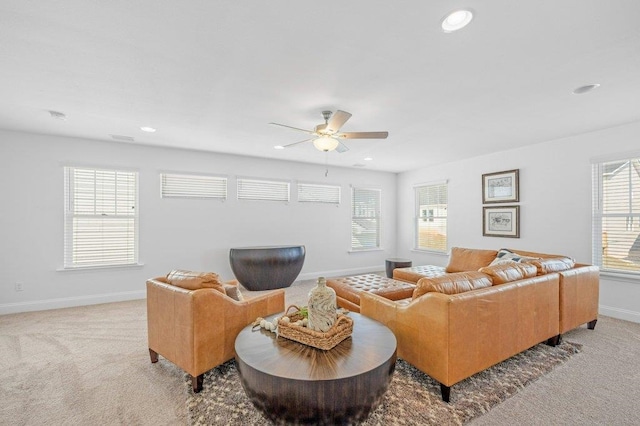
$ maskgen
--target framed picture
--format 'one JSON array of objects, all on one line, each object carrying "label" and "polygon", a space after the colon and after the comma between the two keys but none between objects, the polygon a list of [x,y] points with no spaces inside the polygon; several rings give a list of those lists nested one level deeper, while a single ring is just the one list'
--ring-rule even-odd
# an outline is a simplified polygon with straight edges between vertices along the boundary
[{"label": "framed picture", "polygon": [[507,202],[519,202],[519,169],[513,170],[484,174],[482,176],[483,204]]},{"label": "framed picture", "polygon": [[483,236],[508,237],[515,238],[519,238],[519,206],[515,205],[509,206],[495,206],[483,207]]}]

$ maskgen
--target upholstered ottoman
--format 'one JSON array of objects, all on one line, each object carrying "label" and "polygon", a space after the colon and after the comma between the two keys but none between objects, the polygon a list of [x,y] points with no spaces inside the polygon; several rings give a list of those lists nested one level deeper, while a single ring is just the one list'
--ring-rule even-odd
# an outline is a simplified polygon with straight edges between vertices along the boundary
[{"label": "upholstered ottoman", "polygon": [[360,295],[363,291],[374,293],[391,300],[399,300],[411,297],[416,285],[410,283],[396,280],[375,274],[366,274],[364,275],[327,279],[327,285],[335,290],[337,298],[337,302],[338,306],[354,312],[360,312]]},{"label": "upholstered ottoman", "polygon": [[397,268],[393,270],[393,279],[416,284],[421,278],[427,277],[432,278],[444,275],[446,274],[445,268],[440,266],[428,265],[420,266],[404,268]]}]

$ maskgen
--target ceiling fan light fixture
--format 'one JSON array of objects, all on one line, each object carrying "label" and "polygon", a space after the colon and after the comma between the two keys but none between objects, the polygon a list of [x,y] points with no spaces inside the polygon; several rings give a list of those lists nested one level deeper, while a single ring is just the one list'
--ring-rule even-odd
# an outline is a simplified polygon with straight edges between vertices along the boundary
[{"label": "ceiling fan light fixture", "polygon": [[318,150],[326,152],[335,150],[339,146],[339,141],[336,139],[327,135],[324,135],[320,137],[313,140],[313,144]]},{"label": "ceiling fan light fixture", "polygon": [[442,29],[445,33],[450,33],[461,29],[469,24],[473,18],[473,12],[470,10],[463,10],[454,11],[445,16],[441,23]]}]

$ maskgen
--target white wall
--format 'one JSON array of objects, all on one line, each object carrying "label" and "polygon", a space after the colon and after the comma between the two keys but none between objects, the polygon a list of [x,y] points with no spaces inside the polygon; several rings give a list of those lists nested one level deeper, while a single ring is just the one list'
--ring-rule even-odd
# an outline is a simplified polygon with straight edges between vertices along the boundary
[{"label": "white wall", "polygon": [[[422,264],[447,265],[447,255],[437,255],[413,251],[415,235],[414,226],[415,206],[413,185],[448,179],[448,246],[498,249],[503,247],[573,256],[578,262],[591,263],[591,159],[604,155],[629,152],[638,149],[640,137],[640,122],[561,139],[471,159],[403,173],[398,175],[398,255],[412,259],[415,265]],[[482,174],[513,169],[520,169],[520,239],[482,236]],[[640,322],[640,281],[621,279],[601,275],[600,290],[600,314]]]},{"label": "white wall", "polygon": [[[214,271],[226,279],[234,278],[228,260],[229,248],[236,246],[304,244],[308,253],[300,278],[349,274],[383,270],[385,257],[395,256],[396,196],[396,174],[353,169],[330,167],[328,177],[324,176],[325,166],[183,150],[160,148],[12,132],[0,131],[0,188],[2,192],[0,254],[2,277],[0,281],[0,314],[122,300],[145,297],[145,279],[162,275],[175,268]],[[79,271],[59,271],[63,263],[63,169],[65,165],[95,166],[134,169],[139,171],[140,213],[140,267]],[[350,185],[382,188],[382,251],[350,253]],[[158,174],[162,171],[213,173],[227,175],[229,179],[228,200],[224,202],[205,200],[160,199]],[[287,204],[275,202],[241,201],[236,199],[235,184],[237,176],[287,179],[292,181],[292,201]],[[338,206],[296,202],[295,183],[298,179],[305,182],[339,184],[342,188],[342,203]],[[23,283],[23,291],[15,291],[15,282]]]}]

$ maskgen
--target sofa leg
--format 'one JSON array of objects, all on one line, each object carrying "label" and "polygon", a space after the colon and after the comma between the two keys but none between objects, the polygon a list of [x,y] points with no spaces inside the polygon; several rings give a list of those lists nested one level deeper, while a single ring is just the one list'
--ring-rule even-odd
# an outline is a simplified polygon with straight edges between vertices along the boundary
[{"label": "sofa leg", "polygon": [[561,335],[556,335],[556,336],[549,338],[546,342],[547,345],[550,346],[554,347],[561,343],[562,342],[562,338]]},{"label": "sofa leg", "polygon": [[597,322],[597,319],[595,319],[587,323],[587,328],[591,330],[594,330]]},{"label": "sofa leg", "polygon": [[197,376],[191,376],[192,380],[192,385],[194,393],[198,393],[202,390],[203,386],[203,374],[201,374]]},{"label": "sofa leg", "polygon": [[149,348],[149,351],[151,362],[154,363],[158,362],[158,353],[153,350]]},{"label": "sofa leg", "polygon": [[442,399],[445,402],[449,403],[450,399],[450,395],[451,387],[443,384],[440,384]]}]

